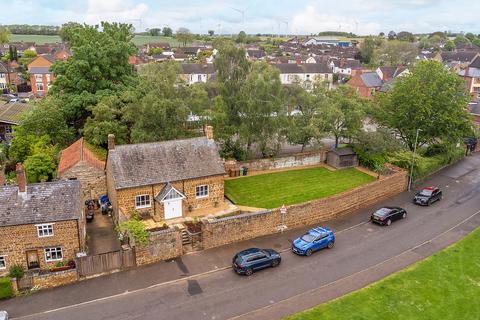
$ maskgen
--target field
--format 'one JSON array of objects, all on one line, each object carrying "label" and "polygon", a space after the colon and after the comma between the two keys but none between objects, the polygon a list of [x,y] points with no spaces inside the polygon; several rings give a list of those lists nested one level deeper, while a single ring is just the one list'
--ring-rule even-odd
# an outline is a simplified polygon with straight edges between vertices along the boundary
[{"label": "field", "polygon": [[421,320],[425,319],[479,319],[480,311],[480,229],[477,229],[460,242],[431,257],[368,287],[333,301],[287,318],[287,320],[310,320],[317,319],[328,320],[332,319],[341,320],[366,319],[370,320],[411,319]]},{"label": "field", "polygon": [[[37,44],[61,42],[60,36],[38,35],[26,35],[12,34],[11,39],[12,42],[17,42],[21,41],[28,42],[34,42]],[[134,37],[133,42],[138,46],[143,45],[147,43],[162,42],[166,42],[170,43],[170,45],[174,46],[178,46],[179,44],[177,40],[173,38],[169,37],[157,36],[152,36],[138,35]]]},{"label": "field", "polygon": [[282,206],[283,204],[288,205],[301,203],[330,196],[362,185],[371,182],[374,178],[355,169],[350,169],[331,171],[325,168],[310,168],[308,169],[285,171],[259,175],[230,180],[225,180],[225,193],[227,197],[239,205],[270,209]]}]

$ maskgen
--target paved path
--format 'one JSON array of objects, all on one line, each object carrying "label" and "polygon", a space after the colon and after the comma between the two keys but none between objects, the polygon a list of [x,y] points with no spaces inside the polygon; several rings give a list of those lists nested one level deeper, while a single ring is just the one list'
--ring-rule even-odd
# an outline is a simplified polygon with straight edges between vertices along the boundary
[{"label": "paved path", "polygon": [[111,217],[107,215],[102,215],[100,210],[95,211],[94,221],[87,223],[87,243],[89,254],[93,255],[108,252],[115,251],[120,249],[120,243],[117,235],[114,229],[114,224]]},{"label": "paved path", "polygon": [[[480,225],[480,217],[476,213],[480,207],[480,169],[480,155],[466,159],[453,167],[440,172],[424,183],[442,186],[445,195],[444,200],[429,207],[422,208],[411,205],[411,194],[404,193],[382,204],[405,206],[409,214],[408,219],[396,222],[391,227],[382,227],[366,223],[372,208],[361,210],[345,219],[326,224],[337,231],[337,240],[335,249],[319,252],[308,258],[300,257],[289,252],[290,241],[304,230],[291,230],[285,233],[266,237],[186,256],[171,262],[165,262],[91,280],[0,303],[0,309],[7,309],[15,318],[35,319],[227,319],[235,317],[245,319],[276,319],[333,298],[363,286],[430,254],[459,239]],[[228,268],[233,253],[248,246],[271,247],[284,251],[282,264],[276,269],[263,270],[250,277],[239,277]],[[208,274],[196,275],[210,270]]]}]

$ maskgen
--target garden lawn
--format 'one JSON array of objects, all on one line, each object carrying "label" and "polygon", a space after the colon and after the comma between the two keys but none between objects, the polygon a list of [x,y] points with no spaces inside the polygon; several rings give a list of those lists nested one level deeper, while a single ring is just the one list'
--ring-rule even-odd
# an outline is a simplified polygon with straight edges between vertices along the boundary
[{"label": "garden lawn", "polygon": [[346,169],[333,171],[323,168],[310,168],[306,169],[285,171],[259,175],[229,180],[225,180],[225,193],[235,204],[254,207],[270,209],[280,207],[284,204],[289,205],[301,203],[330,196],[362,185],[375,180],[375,178],[355,169]]},{"label": "garden lawn", "polygon": [[332,319],[339,320],[364,320],[414,319],[418,320],[429,319],[458,319],[467,320],[480,319],[480,229],[477,229],[458,243],[422,261],[403,271],[397,273],[361,290],[355,292],[338,299],[298,314],[288,317],[287,320],[310,320],[317,319],[328,320]]}]

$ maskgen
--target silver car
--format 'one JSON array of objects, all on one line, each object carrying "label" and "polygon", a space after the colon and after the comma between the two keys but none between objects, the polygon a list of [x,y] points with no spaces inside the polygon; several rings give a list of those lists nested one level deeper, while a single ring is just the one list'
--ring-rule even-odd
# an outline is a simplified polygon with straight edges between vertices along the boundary
[{"label": "silver car", "polygon": [[9,318],[8,313],[5,311],[0,311],[0,320],[8,320]]}]

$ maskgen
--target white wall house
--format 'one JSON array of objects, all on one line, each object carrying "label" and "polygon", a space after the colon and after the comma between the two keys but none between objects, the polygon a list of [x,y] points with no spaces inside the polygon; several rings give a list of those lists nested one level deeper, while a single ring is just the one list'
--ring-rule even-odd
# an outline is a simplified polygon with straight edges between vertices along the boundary
[{"label": "white wall house", "polygon": [[312,84],[319,81],[326,81],[330,89],[333,82],[333,73],[327,64],[319,63],[297,64],[287,63],[273,65],[280,70],[280,79],[282,84],[287,85],[298,83],[302,84],[308,89],[310,89]]}]

